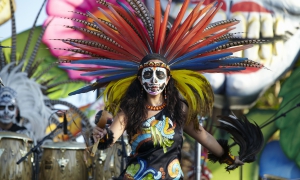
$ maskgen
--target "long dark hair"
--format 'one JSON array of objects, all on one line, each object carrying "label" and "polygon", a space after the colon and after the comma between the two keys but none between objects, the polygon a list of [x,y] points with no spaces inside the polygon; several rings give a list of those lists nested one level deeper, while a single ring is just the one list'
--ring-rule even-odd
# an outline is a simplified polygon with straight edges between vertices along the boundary
[{"label": "long dark hair", "polygon": [[[147,92],[144,91],[143,87],[137,77],[131,84],[128,88],[126,93],[120,104],[120,109],[125,113],[125,118],[126,130],[128,134],[130,140],[133,135],[141,130],[143,122],[147,119],[147,110],[145,105],[147,97]],[[182,106],[182,100],[180,94],[178,90],[175,86],[176,81],[171,76],[167,86],[166,87],[166,91],[162,91],[167,93],[167,98],[166,102],[167,104],[166,108],[167,112],[170,116],[170,117],[177,125],[181,127],[184,123],[185,119]],[[152,54],[141,61],[141,64],[153,59],[157,59],[167,64],[166,60],[161,57],[157,57],[156,54]],[[138,74],[139,77],[141,75],[141,71]],[[168,76],[170,76],[170,72],[168,70]]]}]

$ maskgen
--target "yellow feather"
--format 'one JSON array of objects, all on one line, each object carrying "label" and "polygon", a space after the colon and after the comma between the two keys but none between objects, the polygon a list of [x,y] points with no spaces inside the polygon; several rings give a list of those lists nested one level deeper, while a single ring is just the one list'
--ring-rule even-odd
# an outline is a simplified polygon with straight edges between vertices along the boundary
[{"label": "yellow feather", "polygon": [[195,127],[199,127],[199,123],[197,119],[197,115],[202,116],[206,116],[211,114],[212,108],[213,107],[214,95],[210,84],[205,77],[201,74],[200,73],[189,70],[174,70],[170,72],[173,78],[174,78],[176,82],[176,86],[180,92],[183,98],[187,101],[189,109],[188,112],[188,118],[186,123],[194,122],[193,123]]},{"label": "yellow feather", "polygon": [[105,109],[113,114],[114,117],[118,112],[120,109],[120,102],[121,100],[124,96],[130,84],[135,80],[136,76],[130,76],[130,77],[122,79],[117,81],[113,81],[108,84],[103,93],[104,101],[105,105]]}]

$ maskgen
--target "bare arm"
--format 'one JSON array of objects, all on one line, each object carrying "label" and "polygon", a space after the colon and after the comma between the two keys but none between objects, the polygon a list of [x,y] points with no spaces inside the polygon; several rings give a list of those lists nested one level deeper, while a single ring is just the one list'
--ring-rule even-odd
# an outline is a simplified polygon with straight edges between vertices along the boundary
[{"label": "bare arm", "polygon": [[[224,153],[223,149],[213,136],[206,131],[202,126],[199,126],[199,129],[195,129],[193,125],[193,123],[192,123],[185,125],[184,130],[185,134],[186,133],[206,148],[211,152],[217,156],[219,157],[223,155]],[[185,114],[185,115],[187,119],[188,113],[187,115],[188,109],[187,105],[183,103],[183,110]]]},{"label": "bare arm", "polygon": [[[193,138],[207,149],[213,154],[218,157],[220,157],[224,155],[224,150],[217,140],[210,134],[201,126],[199,126],[199,129],[195,129],[192,123],[184,126],[184,132],[186,133]],[[238,165],[243,165],[243,162],[239,160],[239,157],[237,156],[235,157],[234,158],[234,163]],[[187,117],[188,108],[184,103],[183,109]]]},{"label": "bare arm", "polygon": [[193,138],[199,143],[209,150],[211,152],[217,156],[219,157],[223,155],[224,153],[223,149],[213,136],[206,131],[202,126],[199,126],[199,130],[195,129],[194,128],[192,123],[189,123],[191,124],[185,126],[184,129],[185,133],[186,133]]},{"label": "bare arm", "polygon": [[114,134],[114,138],[113,143],[115,143],[123,133],[125,129],[126,125],[125,124],[125,114],[122,112],[120,112],[114,117],[113,122],[110,127],[110,129]]}]

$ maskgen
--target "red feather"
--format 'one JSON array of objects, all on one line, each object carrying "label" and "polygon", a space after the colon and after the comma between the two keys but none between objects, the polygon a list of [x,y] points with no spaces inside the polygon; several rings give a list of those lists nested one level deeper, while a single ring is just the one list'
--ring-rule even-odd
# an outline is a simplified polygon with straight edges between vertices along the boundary
[{"label": "red feather", "polygon": [[160,27],[160,30],[158,40],[156,46],[156,52],[161,53],[160,50],[165,40],[166,31],[166,27],[168,22],[168,18],[172,0],[169,0],[168,3],[167,7],[166,8],[163,21]]},{"label": "red feather", "polygon": [[[155,12],[154,27],[154,49],[157,50],[158,49],[157,46],[158,39],[160,30],[161,18],[161,7],[160,0],[155,0]],[[154,51],[156,52],[158,51]]]}]

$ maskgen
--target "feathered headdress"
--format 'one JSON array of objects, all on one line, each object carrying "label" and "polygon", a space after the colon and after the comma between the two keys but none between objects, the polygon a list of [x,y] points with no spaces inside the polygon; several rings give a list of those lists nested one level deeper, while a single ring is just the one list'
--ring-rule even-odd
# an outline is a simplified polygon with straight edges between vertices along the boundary
[{"label": "feathered headdress", "polygon": [[150,14],[146,6],[139,0],[127,0],[128,4],[124,4],[118,1],[119,6],[108,3],[104,0],[98,0],[99,5],[98,9],[107,20],[101,19],[89,12],[84,13],[78,12],[74,13],[89,17],[92,21],[86,21],[74,18],[72,20],[84,24],[86,28],[74,26],[65,26],[80,32],[86,35],[87,39],[63,39],[62,41],[74,47],[66,50],[76,53],[88,55],[90,57],[60,56],[61,62],[70,62],[73,64],[84,64],[99,65],[99,67],[62,67],[87,72],[82,74],[84,76],[102,76],[95,83],[70,93],[71,95],[88,92],[99,88],[106,87],[104,94],[107,109],[115,114],[118,110],[120,102],[130,83],[136,78],[141,60],[147,55],[153,53],[157,53],[166,58],[171,71],[171,75],[175,79],[177,88],[188,103],[190,118],[196,114],[204,116],[211,110],[213,103],[213,93],[210,84],[201,73],[214,72],[224,72],[244,70],[247,67],[253,67],[260,68],[264,66],[256,62],[243,58],[231,56],[234,52],[250,48],[251,44],[260,43],[261,41],[256,40],[231,41],[233,34],[229,32],[234,29],[234,25],[239,22],[234,19],[210,23],[214,16],[218,11],[222,5],[215,2],[201,8],[204,1],[200,1],[186,19],[183,19],[190,1],[185,0],[177,17],[172,26],[168,21],[168,16],[171,4],[171,0],[169,1],[164,14],[161,13],[161,4],[160,0],[155,0],[154,16]]},{"label": "feathered headdress", "polygon": [[[31,54],[28,56],[29,50],[36,24],[37,19],[46,1],[45,0],[41,8],[29,33],[27,42],[24,48],[23,53],[19,58],[17,55],[17,39],[15,18],[13,9],[11,4],[11,15],[12,28],[11,45],[10,47],[2,46],[0,41],[0,69],[1,84],[11,88],[17,92],[18,107],[20,111],[20,116],[25,119],[28,120],[32,130],[36,139],[40,139],[45,136],[47,126],[51,123],[60,124],[57,116],[53,115],[52,105],[59,104],[64,104],[68,106],[78,113],[89,129],[91,128],[88,118],[79,110],[74,106],[69,105],[62,101],[58,100],[50,100],[48,95],[59,90],[58,86],[62,84],[71,83],[75,81],[63,81],[56,83],[52,83],[52,79],[46,78],[48,79],[42,78],[49,70],[57,65],[57,63],[51,64],[45,69],[38,71],[39,65],[44,61],[35,59],[36,58],[41,42],[45,27],[40,34]],[[9,59],[4,55],[3,48],[7,48],[11,50]],[[70,133],[68,137],[72,138],[73,137]]]}]

